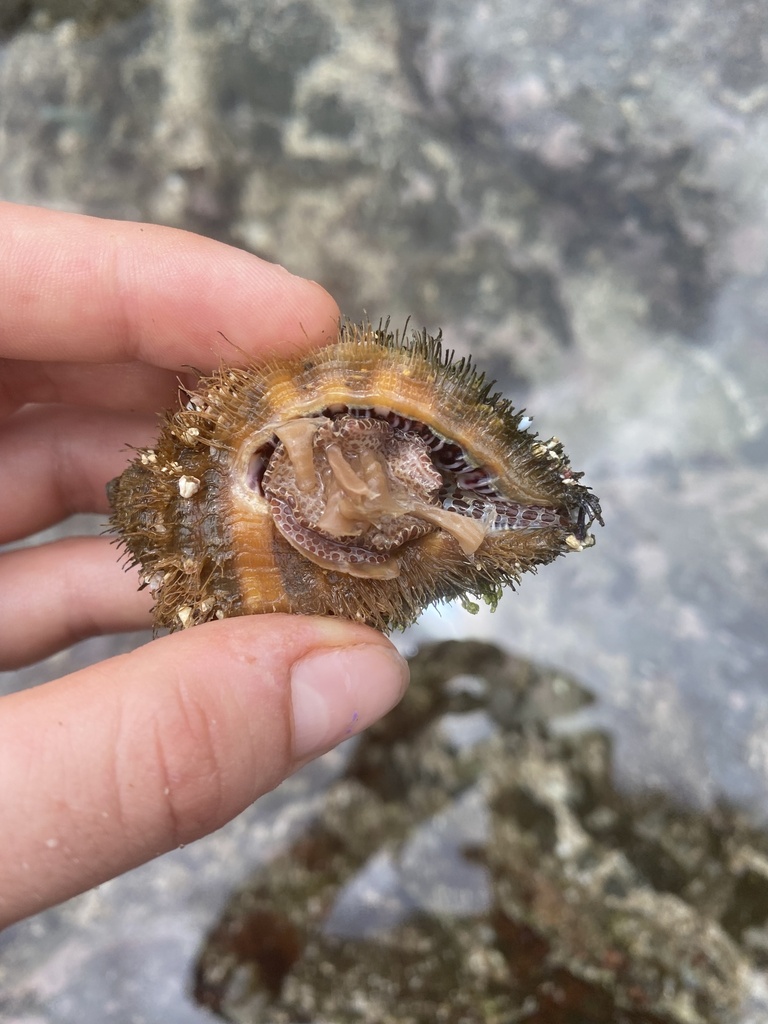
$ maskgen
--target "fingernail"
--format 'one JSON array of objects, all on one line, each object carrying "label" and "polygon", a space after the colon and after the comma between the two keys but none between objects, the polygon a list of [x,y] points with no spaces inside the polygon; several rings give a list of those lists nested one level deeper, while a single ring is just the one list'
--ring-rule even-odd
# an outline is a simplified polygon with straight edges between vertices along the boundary
[{"label": "fingernail", "polygon": [[293,757],[298,761],[320,754],[379,719],[399,701],[407,685],[409,673],[407,663],[394,649],[375,645],[361,645],[355,647],[315,651],[294,664],[291,673],[291,685],[293,716]]}]

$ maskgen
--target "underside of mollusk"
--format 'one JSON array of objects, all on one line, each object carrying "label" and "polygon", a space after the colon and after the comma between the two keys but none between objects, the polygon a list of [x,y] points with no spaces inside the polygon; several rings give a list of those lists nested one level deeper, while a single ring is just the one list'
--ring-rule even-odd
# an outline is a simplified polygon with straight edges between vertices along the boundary
[{"label": "underside of mollusk", "polygon": [[599,501],[571,468],[559,439],[541,440],[530,429],[530,419],[504,399],[466,357],[457,360],[426,332],[392,332],[387,325],[342,323],[336,341],[300,357],[240,368],[224,366],[188,393],[180,409],[166,413],[156,446],[140,450],[123,474],[107,485],[112,511],[110,526],[125,550],[129,567],[139,566],[140,584],[155,595],[155,627],[175,629],[230,616],[274,611],[338,615],[385,629],[408,626],[431,602],[458,598],[496,603],[504,586],[515,585],[524,572],[592,545],[591,524],[602,521]]}]

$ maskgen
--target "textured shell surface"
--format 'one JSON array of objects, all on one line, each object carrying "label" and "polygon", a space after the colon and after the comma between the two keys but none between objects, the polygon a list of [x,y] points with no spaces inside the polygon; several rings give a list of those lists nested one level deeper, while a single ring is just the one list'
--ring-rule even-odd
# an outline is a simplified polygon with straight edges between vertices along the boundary
[{"label": "textured shell surface", "polygon": [[514,409],[466,359],[455,360],[436,336],[344,322],[335,342],[302,356],[243,368],[224,366],[189,392],[182,408],[166,413],[155,447],[140,450],[123,474],[107,485],[112,511],[110,527],[125,549],[129,566],[139,565],[141,584],[155,595],[155,628],[177,629],[218,618],[271,611],[339,615],[385,629],[407,626],[432,602],[461,597],[470,608],[475,597],[495,605],[504,586],[517,584],[523,572],[595,543],[589,526],[602,521],[599,501],[573,471],[558,439],[543,441],[527,428],[531,419]]}]

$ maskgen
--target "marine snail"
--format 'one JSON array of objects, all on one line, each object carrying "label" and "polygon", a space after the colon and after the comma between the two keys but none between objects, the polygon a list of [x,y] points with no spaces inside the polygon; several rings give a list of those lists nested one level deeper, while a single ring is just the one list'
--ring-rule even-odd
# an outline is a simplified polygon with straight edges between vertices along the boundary
[{"label": "marine snail", "polygon": [[199,382],[182,409],[166,413],[156,447],[140,450],[123,474],[107,486],[113,511],[109,525],[155,598],[155,626],[172,630],[235,615],[276,611],[340,615],[387,630],[409,624],[433,601],[476,597],[495,605],[504,585],[515,585],[522,574],[568,551],[591,546],[590,524],[602,521],[599,502],[571,468],[558,439],[543,441],[528,429],[530,420],[499,395],[467,358],[457,360],[426,332],[391,332],[388,325],[343,323],[335,342],[301,357],[243,368],[225,367]]}]

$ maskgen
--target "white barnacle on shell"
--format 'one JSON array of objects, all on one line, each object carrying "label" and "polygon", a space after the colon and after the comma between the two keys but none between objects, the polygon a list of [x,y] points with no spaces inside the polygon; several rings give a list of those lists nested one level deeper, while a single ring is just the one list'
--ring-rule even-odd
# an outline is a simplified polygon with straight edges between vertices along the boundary
[{"label": "white barnacle on shell", "polygon": [[183,628],[186,628],[190,626],[193,613],[192,607],[188,605],[180,607],[177,611],[177,616]]},{"label": "white barnacle on shell", "polygon": [[184,443],[192,447],[197,443],[199,437],[200,431],[198,427],[192,426],[187,428],[182,432],[181,437]]},{"label": "white barnacle on shell", "polygon": [[178,485],[179,493],[182,498],[191,498],[200,490],[200,481],[197,477],[183,475],[179,478]]},{"label": "white barnacle on shell", "polygon": [[165,581],[165,573],[158,571],[157,572],[146,574],[142,577],[142,581],[148,588],[151,594],[157,594]]}]

